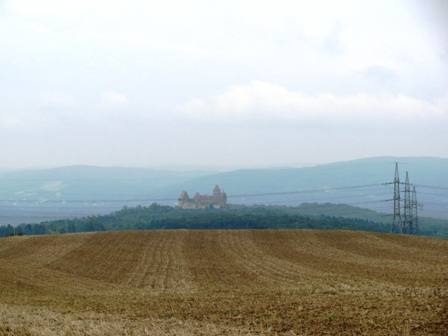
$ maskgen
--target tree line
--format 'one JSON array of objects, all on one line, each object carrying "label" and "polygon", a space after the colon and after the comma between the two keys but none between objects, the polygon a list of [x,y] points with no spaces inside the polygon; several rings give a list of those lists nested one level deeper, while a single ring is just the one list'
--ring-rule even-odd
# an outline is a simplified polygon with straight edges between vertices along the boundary
[{"label": "tree line", "polygon": [[[233,206],[223,209],[213,209],[215,208],[189,210],[160,205],[155,203],[149,206],[140,206],[133,208],[126,207],[110,214],[71,219],[66,219],[42,222],[38,224],[24,224],[14,227],[10,225],[0,227],[0,236],[53,234],[104,231],[163,229],[341,229],[386,232],[391,232],[391,222],[374,212],[351,207],[352,215],[358,214],[360,218],[336,215],[321,214],[326,206],[330,206],[331,212],[335,211],[335,205],[308,204],[297,207],[275,206]],[[448,237],[448,226],[446,221],[437,220],[421,224],[420,234]],[[344,206],[340,206],[339,214],[343,213]]]},{"label": "tree line", "polygon": [[125,208],[107,215],[90,216],[81,218],[57,220],[44,222],[37,224],[22,224],[16,227],[9,225],[0,227],[0,236],[21,235],[39,235],[44,234],[104,231],[159,229],[280,229],[306,228],[331,229],[347,229],[386,232],[390,229],[388,224],[376,222],[371,220],[320,215],[312,216],[298,214],[285,207],[253,206],[237,206],[224,209],[199,209],[191,210],[153,204],[147,207],[141,206],[133,208]]}]

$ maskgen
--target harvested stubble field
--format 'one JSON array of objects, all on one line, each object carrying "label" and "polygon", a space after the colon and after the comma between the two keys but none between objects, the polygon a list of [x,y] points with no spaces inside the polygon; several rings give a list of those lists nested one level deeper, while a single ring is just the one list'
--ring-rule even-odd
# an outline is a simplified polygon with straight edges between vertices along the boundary
[{"label": "harvested stubble field", "polygon": [[5,238],[0,240],[0,335],[294,335],[448,335],[448,240],[364,232],[299,230],[277,231],[180,231],[145,231],[97,233]]}]

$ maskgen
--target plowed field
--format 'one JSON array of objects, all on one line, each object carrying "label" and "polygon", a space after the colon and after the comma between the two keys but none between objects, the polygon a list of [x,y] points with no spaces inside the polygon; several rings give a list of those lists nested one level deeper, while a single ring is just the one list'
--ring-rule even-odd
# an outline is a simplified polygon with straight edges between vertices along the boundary
[{"label": "plowed field", "polygon": [[448,335],[448,240],[399,235],[344,231],[283,230],[275,231],[179,231],[134,231],[5,238],[0,240],[0,335],[296,335]]}]

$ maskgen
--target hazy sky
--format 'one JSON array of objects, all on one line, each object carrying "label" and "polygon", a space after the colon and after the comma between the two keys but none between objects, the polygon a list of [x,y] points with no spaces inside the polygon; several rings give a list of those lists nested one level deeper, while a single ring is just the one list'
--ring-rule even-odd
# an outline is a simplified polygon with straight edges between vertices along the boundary
[{"label": "hazy sky", "polygon": [[161,1],[135,0],[0,0],[0,167],[21,167],[84,164],[132,166],[275,166],[325,162],[377,155],[417,155],[448,156],[448,0],[299,1],[228,0],[224,1],[168,0]]}]

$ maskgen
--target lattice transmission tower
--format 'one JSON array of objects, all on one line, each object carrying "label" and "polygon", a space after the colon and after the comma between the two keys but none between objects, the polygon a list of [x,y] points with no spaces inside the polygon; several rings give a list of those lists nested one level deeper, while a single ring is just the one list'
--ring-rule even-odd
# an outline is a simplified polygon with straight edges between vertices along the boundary
[{"label": "lattice transmission tower", "polygon": [[409,180],[409,175],[407,171],[406,174],[405,186],[404,197],[404,208],[403,229],[403,233],[411,234],[412,233],[413,221],[413,210],[411,198],[411,186]]},{"label": "lattice transmission tower", "polygon": [[394,183],[394,198],[393,196],[394,207],[393,220],[392,231],[396,233],[401,233],[403,228],[402,226],[401,209],[400,185],[400,180],[399,175],[398,164],[396,161],[395,170],[395,175],[393,185]]},{"label": "lattice transmission tower", "polygon": [[411,203],[412,211],[412,226],[410,234],[416,234],[419,232],[418,221],[418,206],[416,190],[415,186],[413,186]]}]

